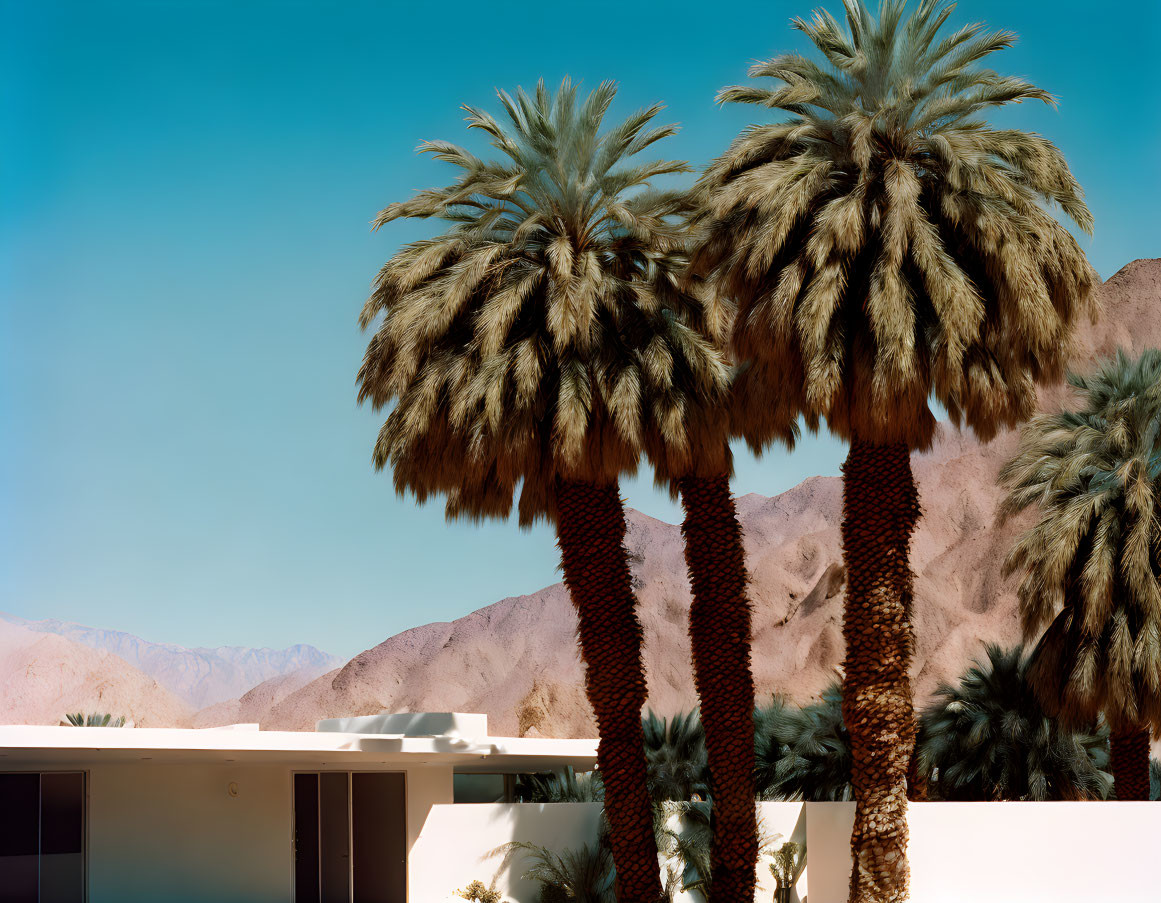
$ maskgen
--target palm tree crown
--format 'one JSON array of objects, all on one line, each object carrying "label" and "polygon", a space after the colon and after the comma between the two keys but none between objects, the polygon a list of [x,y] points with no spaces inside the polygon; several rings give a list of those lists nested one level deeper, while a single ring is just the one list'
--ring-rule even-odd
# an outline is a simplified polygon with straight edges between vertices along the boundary
[{"label": "palm tree crown", "polygon": [[930,776],[932,794],[942,799],[975,801],[1104,799],[1113,783],[1108,772],[1108,730],[1098,729],[1096,721],[1074,732],[1049,717],[1032,690],[1027,677],[1029,659],[1021,646],[1005,649],[990,643],[986,648],[985,658],[971,666],[956,685],[942,684],[923,716],[918,750],[920,768]]},{"label": "palm tree crown", "polygon": [[688,204],[683,192],[652,187],[657,177],[688,171],[684,162],[633,159],[676,129],[650,124],[661,108],[652,106],[601,132],[601,124],[617,89],[608,81],[582,99],[567,78],[551,97],[541,81],[534,94],[498,92],[509,124],[466,106],[468,126],[485,132],[501,158],[487,161],[445,141],[426,142],[420,149],[463,170],[456,183],[386,207],[375,220],[375,228],[402,217],[437,218],[450,225],[442,235],[406,245],[382,268],[360,318],[364,329],[383,316],[360,369],[360,400],[370,399],[376,408],[395,402],[374,450],[376,466],[392,465],[397,491],[413,491],[421,501],[434,492],[446,493],[448,516],[506,516],[520,483],[519,518],[523,525],[554,513],[556,478],[607,484],[634,467],[646,447],[675,474],[701,467],[729,470],[723,463],[692,458],[700,425],[721,432],[719,401],[730,373],[710,339],[725,329],[727,309],[678,288],[684,240],[679,219]]},{"label": "palm tree crown", "polygon": [[1025,634],[1033,638],[1048,624],[1038,646],[1032,675],[1046,702],[1058,704],[1065,719],[1084,722],[1102,712],[1114,729],[1150,725],[1161,729],[1161,394],[1161,351],[1149,350],[1133,361],[1121,352],[1091,375],[1069,375],[1069,383],[1080,393],[1080,409],[1038,417],[1023,430],[1019,453],[1000,475],[1010,491],[1002,509],[1008,516],[1039,505],[1040,520],[1017,542],[1006,563],[1006,572],[1024,572],[1018,590]]},{"label": "palm tree crown", "polygon": [[834,433],[882,444],[930,445],[936,421],[928,402],[934,395],[957,424],[965,423],[985,439],[1033,413],[1037,381],[1060,378],[1076,317],[1096,312],[1090,291],[1096,277],[1076,241],[1044,208],[1054,204],[1087,233],[1093,221],[1061,152],[1041,135],[989,126],[981,114],[989,108],[1024,100],[1054,101],[1042,88],[977,65],[982,58],[1013,43],[1014,35],[976,24],[939,36],[954,6],[938,0],[923,0],[906,19],[902,0],[883,0],[876,19],[861,0],[845,0],[845,26],[824,10],[793,22],[821,52],[822,62],[790,53],[754,65],[749,75],[775,82],[725,88],[718,101],[752,103],[789,114],[783,121],[749,127],[698,182],[700,232],[691,267],[739,305],[732,341],[745,369],[737,386],[752,412],[747,438],[759,446],[775,423],[799,413],[813,429],[824,417]]}]

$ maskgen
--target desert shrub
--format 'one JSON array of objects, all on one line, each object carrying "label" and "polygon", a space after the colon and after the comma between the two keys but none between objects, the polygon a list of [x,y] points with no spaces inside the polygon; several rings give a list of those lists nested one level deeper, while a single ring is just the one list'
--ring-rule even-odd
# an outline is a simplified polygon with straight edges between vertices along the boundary
[{"label": "desert shrub", "polygon": [[502,895],[493,888],[486,887],[480,880],[473,880],[465,889],[455,891],[457,895],[474,903],[502,903]]},{"label": "desert shrub", "polygon": [[1005,649],[989,643],[983,658],[970,667],[956,685],[941,684],[931,705],[922,714],[918,750],[919,768],[928,779],[931,798],[963,801],[1104,799],[1111,789],[1107,728],[1093,724],[1088,730],[1068,731],[1046,714],[1028,679],[1029,659],[1021,646]]},{"label": "desert shrub", "polygon": [[91,713],[87,715],[80,713],[67,713],[66,718],[67,726],[88,727],[123,727],[127,721],[123,715],[115,718],[109,713]]},{"label": "desert shrub", "polygon": [[575,802],[599,802],[604,800],[604,788],[598,771],[577,774],[569,765],[561,771],[520,775],[517,779],[515,787],[515,798],[517,802],[544,803]]},{"label": "desert shrub", "polygon": [[708,762],[703,730],[698,713],[695,709],[689,713],[679,713],[668,720],[649,711],[642,721],[647,769],[647,780],[651,798],[656,801],[686,801],[709,798]]},{"label": "desert shrub", "polygon": [[819,701],[800,707],[777,696],[768,705],[756,709],[754,716],[756,765],[755,777],[756,791],[761,800],[845,801],[852,799],[850,742],[841,711],[841,688],[837,682],[826,688]]}]

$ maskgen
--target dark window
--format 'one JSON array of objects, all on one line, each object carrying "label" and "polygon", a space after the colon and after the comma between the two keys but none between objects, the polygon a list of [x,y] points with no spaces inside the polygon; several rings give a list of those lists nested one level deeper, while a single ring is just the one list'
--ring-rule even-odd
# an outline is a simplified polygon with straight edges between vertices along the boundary
[{"label": "dark window", "polygon": [[84,857],[85,791],[83,773],[0,774],[0,898],[6,903],[83,903],[85,892]]}]

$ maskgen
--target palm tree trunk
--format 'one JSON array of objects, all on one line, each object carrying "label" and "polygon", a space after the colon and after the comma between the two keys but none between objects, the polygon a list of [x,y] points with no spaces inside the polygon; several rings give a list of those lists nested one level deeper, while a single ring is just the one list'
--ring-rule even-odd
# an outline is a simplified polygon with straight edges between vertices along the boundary
[{"label": "palm tree trunk", "polygon": [[1147,728],[1130,728],[1112,731],[1110,739],[1110,765],[1114,780],[1114,791],[1118,801],[1138,800],[1146,802],[1149,798],[1149,750],[1150,734]]},{"label": "palm tree trunk", "polygon": [[754,687],[750,664],[751,634],[751,607],[746,594],[746,577],[741,532],[727,474],[709,478],[687,477],[678,482],[685,514],[682,530],[693,599],[690,611],[690,631],[695,683],[700,701],[713,797],[710,902],[732,903],[754,900],[758,846],[754,777]]},{"label": "palm tree trunk", "polygon": [[851,848],[854,858],[849,897],[851,903],[899,903],[908,897],[909,872],[906,856],[908,768],[915,742],[916,726],[909,674],[914,642],[911,626],[912,578],[909,561],[909,543],[920,514],[917,489],[911,472],[909,450],[904,444],[878,445],[854,437],[843,469],[844,483],[843,550],[848,579],[843,626],[846,649],[842,707],[852,746],[852,784],[857,805]]},{"label": "palm tree trunk", "polygon": [[586,692],[597,721],[599,733],[598,763],[605,789],[604,809],[609,823],[609,837],[616,874],[616,898],[623,903],[655,903],[663,898],[651,806],[646,786],[647,777],[641,716],[646,694],[642,649],[643,631],[636,614],[629,567],[623,542],[626,528],[623,506],[617,485],[597,485],[583,482],[557,481],[557,533],[565,581],[577,612],[581,655],[585,665]]}]

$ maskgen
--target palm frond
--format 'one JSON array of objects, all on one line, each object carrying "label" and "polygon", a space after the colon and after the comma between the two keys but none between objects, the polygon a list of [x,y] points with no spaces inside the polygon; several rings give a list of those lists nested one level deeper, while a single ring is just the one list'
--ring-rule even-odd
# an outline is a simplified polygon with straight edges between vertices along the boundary
[{"label": "palm frond", "polygon": [[[1043,136],[989,126],[981,117],[992,108],[1028,100],[1055,103],[1047,92],[1020,78],[1000,75],[980,62],[1013,43],[1014,35],[976,24],[945,34],[952,3],[925,0],[907,12],[902,1],[883,2],[874,16],[864,0],[844,0],[844,21],[823,10],[793,24],[810,39],[818,59],[789,53],[755,65],[749,72],[755,83],[723,89],[718,101],[753,104],[783,114],[783,122],[751,126],[707,170],[697,184],[691,271],[739,307],[731,339],[739,363],[752,368],[739,403],[751,409],[780,405],[815,428],[823,419],[838,435],[926,448],[935,434],[931,398],[985,440],[1031,415],[1035,407],[1037,384],[1060,379],[1077,319],[1096,315],[1095,274],[1075,238],[1049,213],[1053,207],[1091,234],[1093,219],[1061,152]],[[771,440],[761,418],[742,430],[755,449]]]}]

